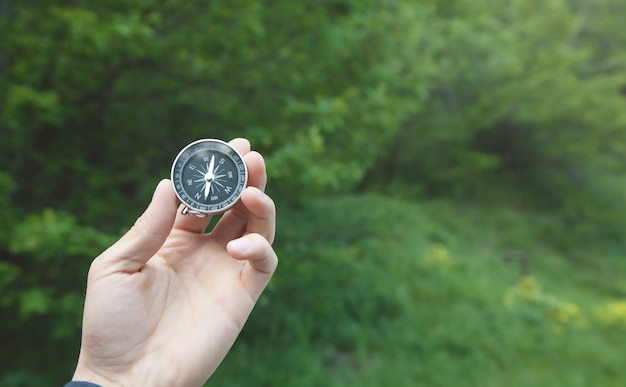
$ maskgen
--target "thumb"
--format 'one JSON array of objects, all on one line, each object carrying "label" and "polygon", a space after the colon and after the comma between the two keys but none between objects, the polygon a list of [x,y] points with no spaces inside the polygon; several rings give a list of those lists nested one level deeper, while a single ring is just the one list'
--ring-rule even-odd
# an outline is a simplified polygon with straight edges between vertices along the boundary
[{"label": "thumb", "polygon": [[146,263],[161,247],[171,231],[177,211],[177,201],[169,180],[164,179],[157,185],[151,202],[146,210],[137,220],[132,228],[121,238],[98,257],[99,263],[113,269],[116,272],[134,273],[139,271]]}]

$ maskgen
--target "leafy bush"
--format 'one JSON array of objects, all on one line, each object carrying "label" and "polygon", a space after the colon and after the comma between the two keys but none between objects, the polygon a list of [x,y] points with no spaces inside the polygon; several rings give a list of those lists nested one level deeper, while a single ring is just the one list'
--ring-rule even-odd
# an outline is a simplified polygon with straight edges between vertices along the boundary
[{"label": "leafy bush", "polygon": [[[610,385],[626,380],[617,351],[612,349],[596,355],[604,346],[616,348],[622,345],[623,337],[614,335],[613,328],[596,323],[591,313],[616,288],[596,289],[602,276],[589,277],[542,240],[542,229],[536,229],[536,216],[498,208],[489,209],[443,202],[413,204],[372,196],[317,199],[300,208],[281,211],[278,247],[280,260],[279,269],[232,351],[207,385],[220,385],[375,386],[391,383],[398,386],[501,385],[522,386],[542,384],[584,386],[598,381]],[[519,242],[528,242],[533,278],[518,279],[518,270],[502,261],[503,253]],[[546,218],[538,224],[552,224]]]},{"label": "leafy bush", "polygon": [[[5,375],[3,381],[7,385],[20,385],[30,378],[48,378],[48,373],[58,378],[58,383],[70,373],[72,364],[78,353],[78,349],[86,275],[91,260],[112,243],[114,239],[109,235],[78,224],[70,214],[45,208],[41,213],[28,215],[19,223],[13,226],[6,247],[11,254],[0,259],[0,310],[5,317],[0,322],[0,328],[5,350],[0,357],[4,370],[23,370]],[[27,370],[37,364],[45,364]],[[48,344],[42,349],[41,342]],[[60,352],[69,356],[58,356]]]}]

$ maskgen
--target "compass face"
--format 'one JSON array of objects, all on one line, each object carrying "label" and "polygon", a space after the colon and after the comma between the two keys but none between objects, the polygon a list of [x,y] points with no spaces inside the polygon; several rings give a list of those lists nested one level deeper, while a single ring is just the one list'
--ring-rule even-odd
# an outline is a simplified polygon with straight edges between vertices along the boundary
[{"label": "compass face", "polygon": [[236,203],[247,184],[247,169],[242,156],[232,147],[221,140],[209,139],[204,139],[189,144],[177,155],[172,166],[171,179],[176,194],[181,202],[187,206],[193,214],[218,214],[226,211]]}]

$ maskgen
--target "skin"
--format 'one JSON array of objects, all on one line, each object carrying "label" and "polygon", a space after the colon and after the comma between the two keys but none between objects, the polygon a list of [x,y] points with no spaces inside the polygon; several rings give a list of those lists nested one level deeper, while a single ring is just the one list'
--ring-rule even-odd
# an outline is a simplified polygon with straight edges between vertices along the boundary
[{"label": "skin", "polygon": [[240,202],[225,214],[210,233],[204,233],[210,219],[182,215],[169,179],[160,182],[147,209],[127,234],[94,260],[89,271],[83,321],[82,341],[78,364],[73,379],[109,386],[200,386],[210,377],[231,347],[259,297],[276,269],[278,259],[271,246],[275,230],[275,205],[264,192],[266,181],[265,165],[261,155],[251,150],[246,139],[235,139],[230,142],[244,157],[249,173],[249,186],[244,190]]}]

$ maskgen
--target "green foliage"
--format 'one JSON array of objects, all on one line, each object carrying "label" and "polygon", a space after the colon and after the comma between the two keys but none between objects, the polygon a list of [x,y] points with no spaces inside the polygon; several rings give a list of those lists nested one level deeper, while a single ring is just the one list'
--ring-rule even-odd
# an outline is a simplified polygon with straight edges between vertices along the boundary
[{"label": "green foliage", "polygon": [[484,185],[494,185],[512,190],[523,190],[536,203],[553,207],[565,198],[571,198],[573,190],[593,178],[598,155],[603,154],[609,158],[620,159],[624,142],[624,126],[626,122],[626,105],[620,90],[626,82],[623,72],[584,72],[592,55],[589,46],[580,45],[576,35],[583,22],[564,0],[549,1],[515,1],[504,4],[494,1],[440,3],[432,8],[429,43],[434,45],[434,71],[428,79],[428,96],[423,107],[392,141],[394,152],[384,154],[370,173],[375,186],[383,184],[390,178],[424,186],[430,193],[460,193],[464,198],[482,196]]},{"label": "green foliage", "polygon": [[[32,378],[37,379],[47,373],[68,373],[71,369],[70,359],[57,356],[59,352],[75,354],[81,321],[86,274],[90,261],[113,242],[114,238],[93,228],[78,225],[72,215],[46,208],[41,213],[29,215],[19,222],[17,217],[11,219],[14,223],[7,238],[6,253],[0,261],[0,309],[5,317],[0,323],[0,331],[6,346],[13,350],[3,352],[1,358],[5,370],[16,370],[28,364],[49,364],[49,368],[43,369],[39,375],[18,372],[5,375],[0,385],[21,385]],[[40,340],[50,344],[44,349],[38,348]],[[24,342],[32,341],[34,346],[24,346]]]},{"label": "green foliage", "polygon": [[[90,261],[141,213],[157,181],[167,175],[174,155],[194,138],[247,136],[267,161],[271,193],[279,208],[278,250],[281,261],[279,271],[235,348],[210,385],[316,385],[617,385],[624,381],[619,358],[621,302],[626,286],[618,276],[623,248],[626,138],[624,5],[611,0],[416,1],[328,0],[314,2],[247,0],[226,1],[120,0],[97,2],[19,0],[0,6],[0,314],[0,337],[6,350],[0,356],[0,385],[61,384],[70,374],[77,348],[85,277]],[[523,294],[522,286],[499,260],[503,250],[531,249],[533,278],[545,288],[536,298],[517,297],[513,307],[503,306],[503,293]],[[555,321],[574,321],[571,303],[590,321],[586,330],[561,322],[562,334],[554,334]]]},{"label": "green foliage", "polygon": [[[587,385],[592,384],[617,385],[625,381],[620,350],[624,343],[619,324],[622,304],[608,302],[618,286],[603,287],[615,266],[578,272],[574,263],[541,240],[549,221],[536,214],[500,213],[499,209],[479,208],[448,203],[410,204],[375,196],[317,199],[299,210],[291,209],[282,216],[277,248],[282,258],[279,270],[236,345],[207,386],[216,385],[365,386],[393,385],[468,386]],[[502,252],[515,247],[518,239],[534,244],[528,248],[533,276],[518,279],[518,269],[502,261]],[[613,257],[620,257],[620,251],[613,251]]]},{"label": "green foliage", "polygon": [[51,209],[44,209],[42,213],[28,216],[23,222],[15,226],[9,247],[10,252],[16,254],[28,254],[40,262],[46,262],[61,256],[82,256],[91,257],[100,253],[102,249],[114,241],[109,235],[102,234],[91,228],[78,226],[72,216],[66,213],[60,213]]},{"label": "green foliage", "polygon": [[584,328],[587,324],[587,320],[581,312],[579,306],[574,303],[561,300],[554,296],[543,291],[541,287],[535,279],[525,274],[521,279],[519,284],[509,289],[505,295],[505,303],[519,314],[520,318],[537,320],[541,321],[547,318],[556,334],[561,334],[568,329],[579,329]]},{"label": "green foliage", "polygon": [[[38,208],[46,197],[53,196],[60,207],[73,211],[83,210],[85,219],[107,216],[107,206],[94,205],[80,190],[106,194],[110,205],[139,204],[139,198],[110,193],[110,176],[116,176],[116,187],[124,187],[123,192],[148,192],[147,183],[167,173],[167,165],[180,147],[196,137],[230,138],[242,134],[267,151],[268,163],[275,171],[274,180],[296,198],[323,191],[342,191],[356,185],[410,110],[418,104],[419,71],[408,73],[413,64],[399,60],[416,42],[415,20],[425,19],[421,7],[402,4],[392,6],[372,0],[365,2],[324,2],[314,5],[284,2],[270,8],[261,2],[193,3],[182,6],[176,2],[121,2],[88,6],[21,3],[13,9],[12,21],[5,27],[5,49],[11,65],[6,74],[11,79],[1,120],[9,129],[0,149],[6,163],[11,164],[23,202]],[[35,182],[41,179],[51,183],[44,190]],[[65,154],[50,164],[48,156]],[[317,159],[315,164],[303,160]]]}]

